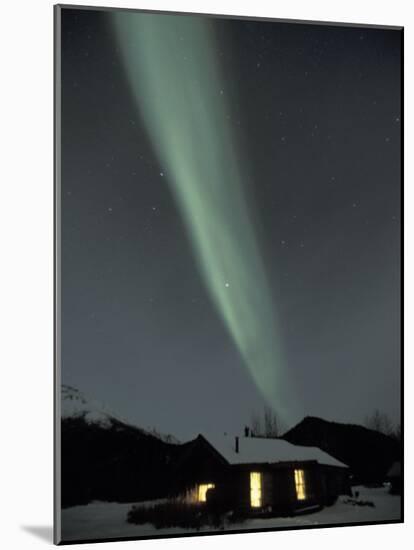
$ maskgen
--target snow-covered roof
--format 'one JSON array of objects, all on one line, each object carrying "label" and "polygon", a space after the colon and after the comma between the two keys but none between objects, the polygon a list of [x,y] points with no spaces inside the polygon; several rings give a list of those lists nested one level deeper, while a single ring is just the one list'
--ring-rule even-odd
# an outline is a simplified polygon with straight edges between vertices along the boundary
[{"label": "snow-covered roof", "polygon": [[280,439],[253,437],[239,437],[239,452],[236,454],[235,445],[235,437],[224,435],[212,436],[202,436],[231,464],[239,464],[270,463],[304,461],[316,461],[320,464],[325,465],[341,467],[348,467],[317,447],[309,447],[294,445],[284,440]]}]

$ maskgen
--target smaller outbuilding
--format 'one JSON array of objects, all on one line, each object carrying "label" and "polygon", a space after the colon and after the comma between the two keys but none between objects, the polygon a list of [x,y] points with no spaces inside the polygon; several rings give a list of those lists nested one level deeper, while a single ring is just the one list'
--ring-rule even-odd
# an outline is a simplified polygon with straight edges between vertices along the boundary
[{"label": "smaller outbuilding", "polygon": [[180,487],[185,487],[185,497],[187,501],[197,503],[215,503],[218,508],[237,510],[245,515],[260,516],[287,516],[313,510],[334,503],[339,494],[350,494],[349,471],[347,466],[316,447],[297,446],[277,438],[214,436],[199,436],[189,444],[177,474],[177,482]]},{"label": "smaller outbuilding", "polygon": [[387,478],[390,483],[390,491],[392,494],[396,494],[400,495],[402,491],[402,470],[400,461],[395,461],[392,465],[387,474]]}]

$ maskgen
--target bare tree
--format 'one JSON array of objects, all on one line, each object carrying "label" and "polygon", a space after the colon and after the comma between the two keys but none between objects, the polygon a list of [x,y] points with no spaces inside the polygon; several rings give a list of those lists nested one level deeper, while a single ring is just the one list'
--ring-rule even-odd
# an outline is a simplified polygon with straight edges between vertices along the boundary
[{"label": "bare tree", "polygon": [[252,436],[256,436],[257,437],[261,436],[263,432],[262,425],[261,417],[256,413],[253,413],[251,417],[250,428],[250,429]]},{"label": "bare tree", "polygon": [[281,424],[277,415],[270,406],[265,406],[262,415],[256,414],[258,413],[253,413],[251,417],[251,430],[252,436],[261,437],[274,438],[279,437],[282,433],[282,428]]},{"label": "bare tree", "polygon": [[377,408],[373,413],[366,418],[365,422],[365,426],[370,429],[383,433],[383,434],[393,436],[391,435],[395,432],[395,428],[393,424],[387,414],[380,411]]},{"label": "bare tree", "polygon": [[279,422],[277,416],[274,412],[269,406],[265,406],[264,411],[264,429],[266,437],[277,437],[280,435],[279,428]]}]

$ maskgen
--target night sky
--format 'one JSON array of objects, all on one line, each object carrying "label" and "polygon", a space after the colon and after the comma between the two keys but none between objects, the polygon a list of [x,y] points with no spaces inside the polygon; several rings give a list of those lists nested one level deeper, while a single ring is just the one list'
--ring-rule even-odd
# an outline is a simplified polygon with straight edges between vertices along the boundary
[{"label": "night sky", "polygon": [[[220,72],[220,81],[210,81],[220,102],[220,116],[231,131],[231,146],[237,153],[249,215],[241,225],[253,233],[270,292],[266,307],[277,319],[275,341],[279,342],[290,389],[279,396],[294,405],[284,424],[289,428],[307,414],[331,420],[360,423],[377,408],[399,423],[400,407],[401,39],[400,30],[204,18],[214,39],[213,56]],[[62,9],[62,379],[141,427],[153,427],[185,439],[200,432],[239,431],[267,401],[241,354],[200,269],[192,236],[171,184],[172,174],[160,155],[129,79],[130,66],[115,30],[114,12]],[[264,314],[237,321],[246,326],[270,328]],[[234,279],[222,281],[240,305],[244,300]],[[211,152],[202,148],[203,140],[194,143],[195,154],[208,164]],[[237,206],[225,210],[229,223],[237,216]],[[179,46],[191,56],[196,45],[186,43]],[[255,274],[247,251],[243,266]],[[147,16],[126,11],[121,16],[128,19]],[[275,374],[281,369],[280,358],[275,358]],[[191,72],[180,80],[185,88]],[[243,276],[233,264],[231,273]],[[278,411],[277,398],[270,404]],[[262,284],[250,278],[251,286]]]}]

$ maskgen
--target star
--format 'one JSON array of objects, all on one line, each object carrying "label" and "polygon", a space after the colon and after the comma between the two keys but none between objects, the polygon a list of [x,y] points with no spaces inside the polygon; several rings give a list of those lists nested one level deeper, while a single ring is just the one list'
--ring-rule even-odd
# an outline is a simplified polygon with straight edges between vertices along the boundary
[{"label": "star", "polygon": [[163,174],[165,173],[161,172],[158,174],[162,177],[165,175]]},{"label": "star", "polygon": [[230,285],[227,281],[225,284],[226,289],[227,288],[231,287],[230,286]]}]

